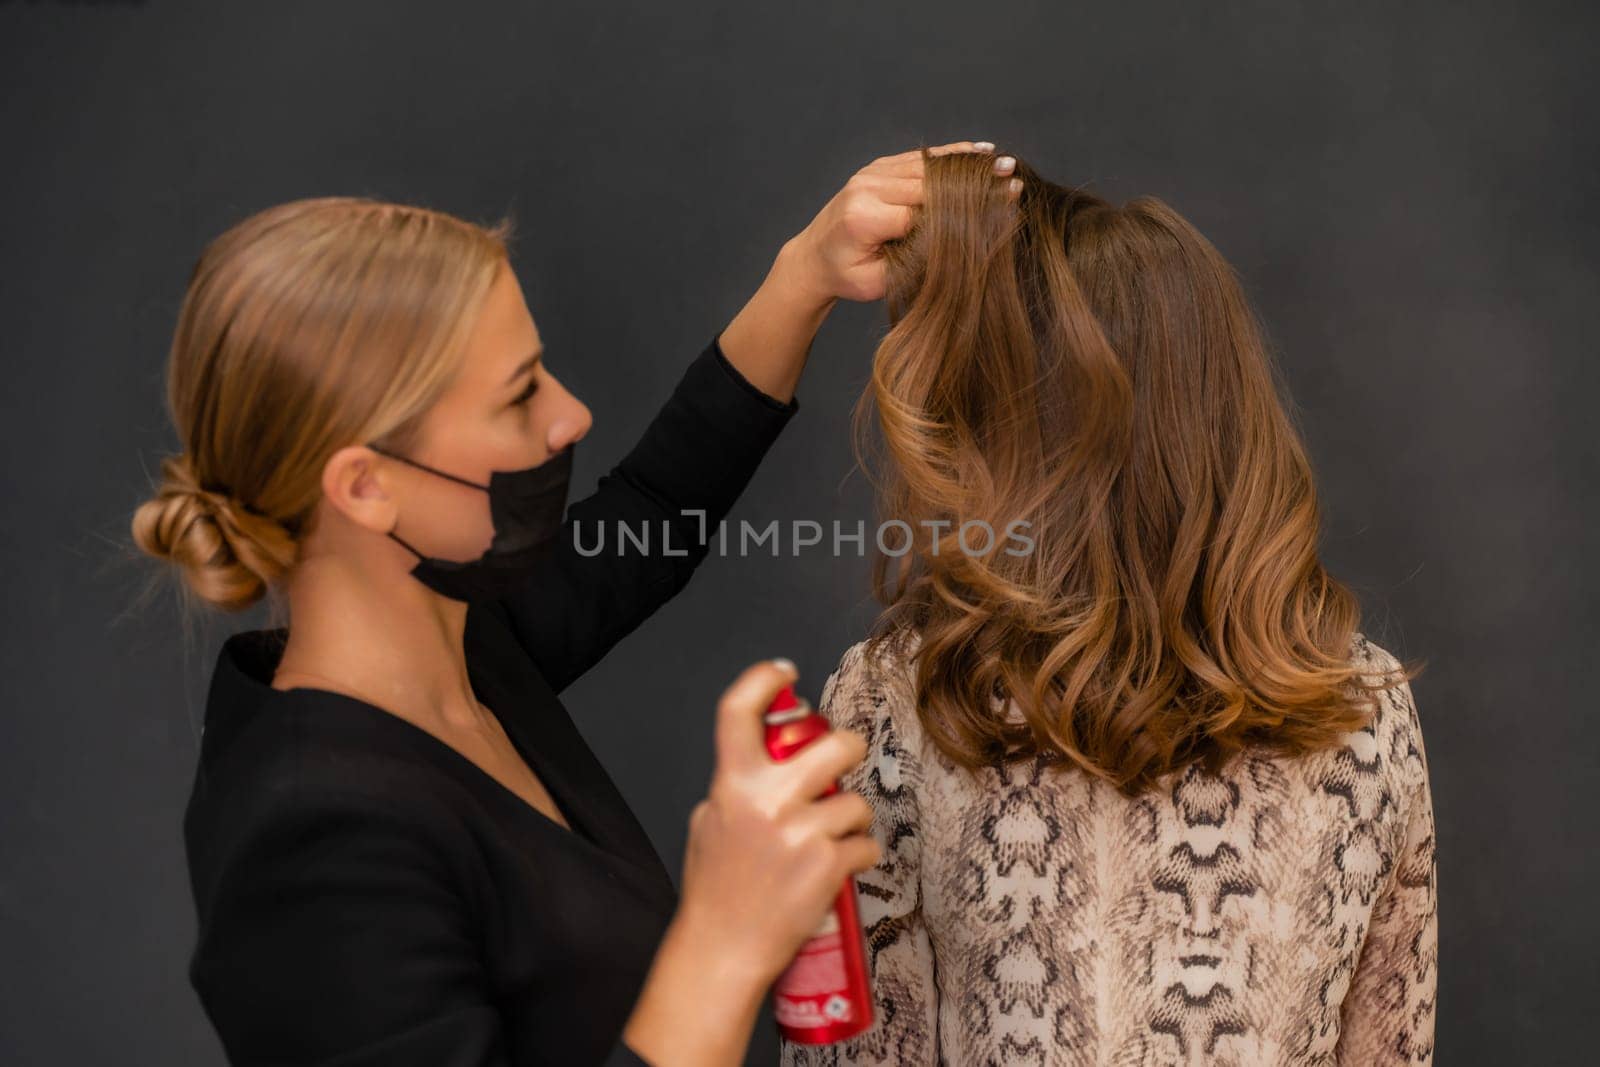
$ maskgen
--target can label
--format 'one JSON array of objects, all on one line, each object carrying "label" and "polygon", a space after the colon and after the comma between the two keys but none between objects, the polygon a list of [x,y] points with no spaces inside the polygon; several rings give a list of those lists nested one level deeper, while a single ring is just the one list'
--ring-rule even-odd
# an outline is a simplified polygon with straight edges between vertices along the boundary
[{"label": "can label", "polygon": [[[810,1045],[829,1044],[859,1034],[872,1024],[873,1008],[863,932],[860,925],[853,879],[847,877],[833,904],[772,988],[773,1015],[780,1031],[790,1041]],[[771,759],[785,760],[829,731],[829,723],[788,687],[774,699],[766,714],[766,745]],[[830,783],[822,795],[837,793],[838,783]]]},{"label": "can label", "polygon": [[802,1028],[812,1028],[849,1021],[854,1011],[848,996],[849,981],[841,929],[835,912],[831,909],[816,932],[801,948],[797,956],[775,984],[774,1017],[780,1025]]}]

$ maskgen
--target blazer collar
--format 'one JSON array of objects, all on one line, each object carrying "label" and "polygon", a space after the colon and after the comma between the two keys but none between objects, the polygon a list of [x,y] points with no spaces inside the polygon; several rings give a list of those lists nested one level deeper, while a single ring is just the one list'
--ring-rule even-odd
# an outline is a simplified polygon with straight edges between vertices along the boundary
[{"label": "blazer collar", "polygon": [[[505,729],[587,842],[607,853],[649,870],[666,894],[675,892],[662,862],[637,819],[530,658],[504,627],[494,625],[491,616],[476,611],[469,613],[464,641],[470,680],[479,698],[498,715]],[[221,646],[208,695],[201,739],[201,764],[216,761],[230,744],[263,715],[304,704],[309,694],[276,689],[270,684],[287,646],[287,627],[241,631],[228,637]],[[330,699],[347,705],[350,698],[313,689],[315,700]],[[376,715],[391,714],[374,708]]]}]

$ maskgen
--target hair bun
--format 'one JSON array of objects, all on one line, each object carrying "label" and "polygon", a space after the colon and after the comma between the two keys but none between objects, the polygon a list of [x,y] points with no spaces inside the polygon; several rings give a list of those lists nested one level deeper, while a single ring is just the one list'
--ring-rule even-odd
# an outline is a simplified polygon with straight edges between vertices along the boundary
[{"label": "hair bun", "polygon": [[205,487],[196,475],[189,455],[168,456],[162,460],[163,483],[154,497],[139,506],[131,523],[135,541],[145,553],[177,564],[188,587],[204,600],[225,610],[240,610],[258,601],[270,585],[294,563],[298,545],[282,523],[245,505],[230,494]]}]

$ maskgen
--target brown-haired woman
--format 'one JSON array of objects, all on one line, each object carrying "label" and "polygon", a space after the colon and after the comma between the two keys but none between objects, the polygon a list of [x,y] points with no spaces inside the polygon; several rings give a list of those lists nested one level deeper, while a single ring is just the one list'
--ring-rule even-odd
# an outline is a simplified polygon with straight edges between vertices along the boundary
[{"label": "brown-haired woman", "polygon": [[[171,351],[169,401],[184,452],[163,462],[164,483],[132,520],[139,546],[174,563],[199,599],[232,610],[275,592],[289,625],[234,634],[221,649],[184,831],[200,927],[190,975],[233,1063],[439,1065],[740,1062],[763,991],[826,910],[842,877],[877,860],[860,796],[818,797],[863,752],[861,737],[842,732],[782,766],[765,758],[759,723],[764,705],[795,672],[783,661],[752,666],[721,697],[715,778],[691,819],[681,901],[642,830],[556,697],[684,584],[708,550],[696,535],[725,514],[796,407],[793,396],[813,335],[835,300],[882,296],[881,241],[903,234],[922,192],[923,155],[916,151],[868,165],[781,251],[759,292],[691,364],[636,448],[562,518],[572,448],[590,426],[590,412],[557,381],[506,255],[504,225],[487,229],[436,211],[349,197],[293,201],[246,218],[207,247],[191,277]],[[575,523],[671,530],[653,551],[579,551]],[[991,147],[962,142],[938,151],[976,152],[992,167]]]},{"label": "brown-haired woman", "polygon": [[926,199],[906,237],[887,248],[890,330],[879,348],[859,427],[875,409],[884,451],[879,490],[882,511],[916,536],[901,555],[880,557],[873,582],[887,609],[872,637],[849,650],[825,687],[821,708],[837,724],[868,735],[869,757],[845,779],[871,801],[885,860],[860,880],[881,1026],[825,1054],[785,1045],[785,1063],[1425,1063],[1432,1057],[1437,940],[1433,819],[1422,737],[1408,682],[1413,674],[1358,630],[1358,604],[1317,559],[1318,514],[1307,456],[1280,398],[1262,335],[1231,267],[1191,225],[1154,197],[1117,206],[1017,166],[1021,197],[998,196],[978,163],[954,157],[928,161]]}]

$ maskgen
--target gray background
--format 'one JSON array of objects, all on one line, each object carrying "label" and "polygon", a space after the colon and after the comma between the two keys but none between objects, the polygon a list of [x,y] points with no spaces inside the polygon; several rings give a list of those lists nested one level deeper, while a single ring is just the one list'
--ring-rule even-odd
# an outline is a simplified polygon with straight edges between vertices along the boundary
[{"label": "gray background", "polygon": [[[1170,199],[1237,264],[1272,331],[1321,476],[1330,566],[1363,594],[1371,634],[1432,666],[1415,685],[1433,765],[1442,887],[1441,1063],[1592,1063],[1581,1037],[1596,998],[1595,802],[1600,741],[1590,670],[1596,642],[1596,165],[1593,5],[1064,3],[554,4],[43,2],[0,2],[4,208],[0,215],[0,342],[6,357],[1,543],[7,568],[0,731],[0,1064],[219,1064],[220,1050],[183,975],[194,929],[179,832],[206,682],[220,637],[260,617],[222,619],[187,633],[170,591],[139,601],[150,568],[128,555],[127,519],[175,439],[163,413],[163,363],[186,273],[205,240],[250,211],[307,194],[356,193],[423,202],[485,221],[511,208],[522,222],[515,260],[556,369],[598,419],[579,459],[578,492],[624,451],[689,360],[755,288],[778,247],[863,163],[922,142],[989,137],[1054,177],[1121,198],[1148,192]],[[812,694],[871,617],[865,560],[711,558],[694,584],[570,692],[569,706],[676,870],[687,811],[705,788],[713,699],[738,667],[760,656],[795,657]],[[881,307],[844,306],[819,336],[794,422],[741,502],[736,519],[870,517],[863,478],[853,475],[845,428],[883,322]],[[775,1043],[764,1019],[750,1061],[770,1063]]]}]

